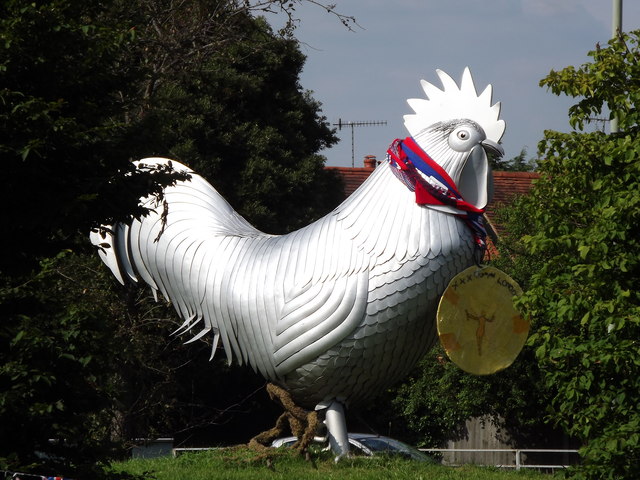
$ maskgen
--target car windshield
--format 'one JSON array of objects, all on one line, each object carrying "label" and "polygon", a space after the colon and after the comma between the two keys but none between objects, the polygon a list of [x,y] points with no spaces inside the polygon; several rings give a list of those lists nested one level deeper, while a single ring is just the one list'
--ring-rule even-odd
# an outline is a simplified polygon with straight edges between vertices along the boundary
[{"label": "car windshield", "polygon": [[394,445],[390,442],[384,439],[373,437],[369,438],[363,438],[358,440],[371,450],[375,451],[402,450],[396,445]]},{"label": "car windshield", "polygon": [[364,437],[357,440],[373,452],[384,452],[401,454],[403,456],[409,457],[422,460],[428,458],[427,456],[418,450],[403,443],[389,438],[373,437]]}]

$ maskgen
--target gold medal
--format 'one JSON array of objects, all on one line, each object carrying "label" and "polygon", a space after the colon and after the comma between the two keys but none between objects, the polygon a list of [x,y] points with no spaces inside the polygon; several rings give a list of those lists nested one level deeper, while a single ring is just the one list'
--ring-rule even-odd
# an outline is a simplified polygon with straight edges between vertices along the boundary
[{"label": "gold medal", "polygon": [[513,305],[513,297],[521,295],[522,291],[518,284],[504,272],[492,267],[480,267],[474,266],[465,270],[453,278],[442,296],[437,313],[437,325],[440,340],[449,358],[464,371],[478,375],[492,374],[511,365],[523,347],[529,331],[529,322],[520,315]]}]

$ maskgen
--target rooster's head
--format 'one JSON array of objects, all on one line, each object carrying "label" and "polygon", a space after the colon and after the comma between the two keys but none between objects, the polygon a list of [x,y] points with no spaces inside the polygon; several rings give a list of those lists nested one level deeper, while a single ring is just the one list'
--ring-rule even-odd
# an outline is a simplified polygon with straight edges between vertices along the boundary
[{"label": "rooster's head", "polygon": [[416,114],[404,115],[405,126],[418,145],[436,162],[445,170],[456,184],[461,195],[468,202],[479,208],[484,208],[490,199],[492,188],[492,178],[487,155],[502,156],[504,152],[499,143],[505,129],[505,122],[499,118],[500,110],[500,102],[491,106],[492,88],[489,84],[479,96],[477,94],[470,71],[465,68],[460,86],[445,72],[436,70],[443,85],[443,91],[422,79],[421,84],[428,99],[409,99],[408,102]]}]

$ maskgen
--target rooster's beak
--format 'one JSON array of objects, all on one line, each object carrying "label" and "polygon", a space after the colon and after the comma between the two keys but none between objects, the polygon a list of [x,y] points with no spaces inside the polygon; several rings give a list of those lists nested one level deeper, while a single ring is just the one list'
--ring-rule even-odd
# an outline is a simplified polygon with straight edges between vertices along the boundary
[{"label": "rooster's beak", "polygon": [[505,154],[503,147],[497,143],[489,139],[486,139],[480,143],[489,157],[500,158]]},{"label": "rooster's beak", "polygon": [[505,154],[503,148],[498,144],[490,140],[484,140],[470,152],[469,156],[458,181],[458,186],[460,193],[466,201],[472,204],[478,208],[485,208],[493,194],[493,178],[488,159],[488,155],[498,158]]}]

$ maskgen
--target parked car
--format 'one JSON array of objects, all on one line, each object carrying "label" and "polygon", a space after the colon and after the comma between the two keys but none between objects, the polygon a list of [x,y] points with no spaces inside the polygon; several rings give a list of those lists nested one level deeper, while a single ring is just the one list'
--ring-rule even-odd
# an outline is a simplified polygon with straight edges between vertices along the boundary
[{"label": "parked car", "polygon": [[[350,454],[358,456],[372,456],[382,454],[401,456],[408,459],[412,459],[420,461],[435,462],[432,458],[417,449],[398,440],[383,436],[373,434],[355,433],[348,433],[348,437],[350,446]],[[275,439],[272,443],[272,447],[290,447],[297,441],[297,437],[292,436]],[[326,439],[322,437],[315,437],[314,441],[320,443],[326,442]]]}]

